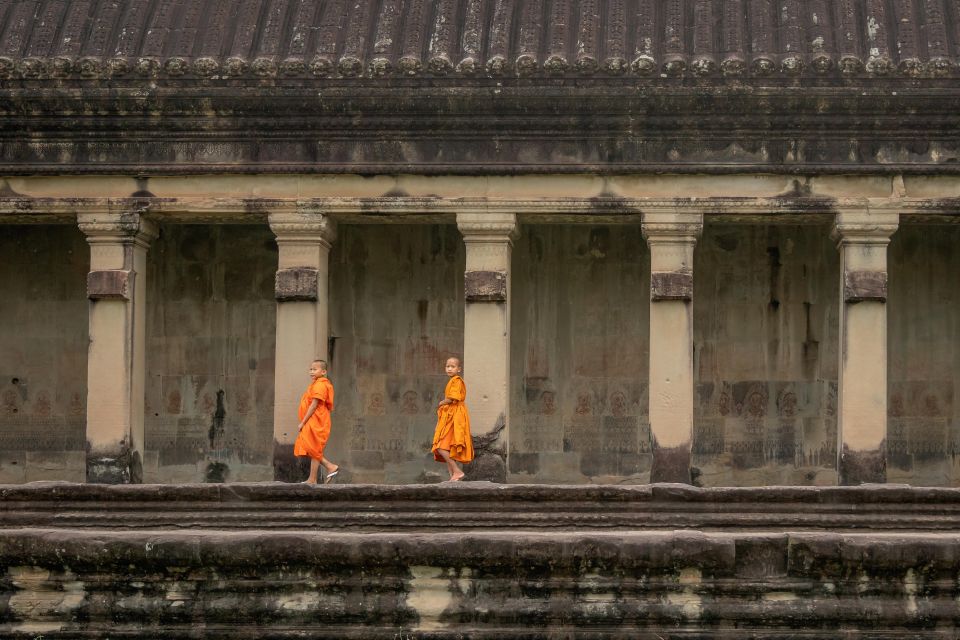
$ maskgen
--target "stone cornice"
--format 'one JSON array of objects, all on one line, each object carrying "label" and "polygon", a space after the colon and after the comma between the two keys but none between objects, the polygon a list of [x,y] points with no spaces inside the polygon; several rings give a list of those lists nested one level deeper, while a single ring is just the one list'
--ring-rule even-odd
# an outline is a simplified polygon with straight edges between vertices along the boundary
[{"label": "stone cornice", "polygon": [[698,78],[696,82],[655,77],[640,85],[623,75],[617,78],[589,77],[566,82],[503,78],[430,78],[420,83],[410,79],[329,80],[319,85],[299,79],[152,80],[113,78],[109,80],[9,80],[0,84],[0,172],[12,175],[134,174],[143,176],[257,173],[477,175],[592,172],[605,174],[642,173],[738,174],[768,172],[960,174],[958,84],[952,77],[926,81],[889,77],[857,88],[846,79],[832,87],[822,79],[768,78],[756,86],[738,80]]},{"label": "stone cornice", "polygon": [[123,211],[149,209],[151,219],[181,222],[215,222],[219,223],[263,221],[269,216],[279,231],[322,231],[325,225],[332,230],[334,220],[354,222],[395,222],[424,216],[443,217],[466,213],[488,216],[504,214],[548,219],[572,216],[582,222],[598,219],[638,224],[642,215],[660,211],[700,214],[706,219],[736,217],[748,221],[761,221],[775,217],[795,217],[799,220],[831,221],[837,213],[869,212],[875,217],[885,213],[904,216],[960,218],[960,198],[810,198],[806,197],[626,198],[542,198],[508,199],[420,197],[398,197],[365,198],[330,197],[305,200],[266,198],[140,198],[136,199],[0,197],[0,223],[50,223],[70,221],[84,215],[89,221],[125,215]]}]

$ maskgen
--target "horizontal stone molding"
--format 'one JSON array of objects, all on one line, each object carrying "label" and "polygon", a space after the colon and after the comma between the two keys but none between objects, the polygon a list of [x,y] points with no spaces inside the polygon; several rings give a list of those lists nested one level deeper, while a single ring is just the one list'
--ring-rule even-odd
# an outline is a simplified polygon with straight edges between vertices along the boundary
[{"label": "horizontal stone molding", "polygon": [[651,272],[651,300],[655,302],[662,301],[690,301],[693,297],[693,273],[689,270],[683,270],[672,272]]},{"label": "horizontal stone molding", "polygon": [[89,272],[87,278],[87,295],[90,300],[114,299],[130,301],[131,297],[134,274],[131,270],[98,270]]},{"label": "horizontal stone molding", "polygon": [[[138,227],[119,214],[103,215],[104,209],[118,209],[145,202],[152,219],[184,222],[237,223],[269,222],[275,233],[312,236],[317,235],[330,241],[335,239],[336,221],[433,223],[461,213],[523,215],[591,223],[599,219],[607,223],[638,224],[642,213],[654,209],[675,213],[700,214],[706,219],[734,222],[788,222],[792,224],[822,224],[844,211],[882,207],[894,208],[900,216],[908,216],[919,221],[960,222],[960,198],[842,199],[796,197],[765,197],[645,198],[593,197],[500,199],[392,196],[366,197],[318,197],[308,201],[270,197],[248,198],[200,198],[187,196],[147,199],[0,196],[0,223],[61,223],[76,219],[90,234],[135,231]],[[510,234],[511,224],[465,220],[462,225],[464,232]],[[656,227],[647,215],[649,233],[689,235],[696,230],[662,224]],[[866,237],[895,232],[896,222],[866,226]],[[853,235],[857,227],[848,220],[837,225],[837,233]],[[305,206],[321,210],[322,214],[302,214]]]},{"label": "horizontal stone molding", "polygon": [[499,271],[466,271],[465,276],[465,299],[469,302],[505,302],[507,298],[507,273]]},{"label": "horizontal stone molding", "polygon": [[293,267],[278,270],[275,277],[275,297],[278,302],[303,301],[318,301],[318,284],[319,270],[311,267]]},{"label": "horizontal stone molding", "polygon": [[887,298],[888,280],[888,274],[884,271],[853,270],[844,273],[843,293],[845,302],[857,302],[870,301],[885,302]]},{"label": "horizontal stone molding", "polygon": [[674,484],[625,486],[503,485],[474,481],[455,487],[439,485],[330,485],[321,491],[307,486],[258,483],[105,486],[64,483],[38,485],[8,485],[0,487],[0,529],[28,527],[104,530],[179,529],[186,524],[195,529],[293,529],[307,522],[316,530],[369,531],[447,531],[451,516],[477,530],[525,528],[547,531],[574,527],[579,530],[663,530],[722,527],[731,532],[743,529],[766,532],[842,530],[870,532],[894,531],[953,532],[960,528],[960,489],[882,485],[839,487],[804,487],[702,488]]}]

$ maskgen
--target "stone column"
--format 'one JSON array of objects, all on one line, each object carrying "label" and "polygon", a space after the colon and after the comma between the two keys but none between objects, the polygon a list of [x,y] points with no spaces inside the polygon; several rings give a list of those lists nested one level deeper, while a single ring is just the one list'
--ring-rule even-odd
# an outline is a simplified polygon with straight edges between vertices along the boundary
[{"label": "stone column", "polygon": [[837,213],[833,234],[841,254],[840,352],[838,407],[838,472],[840,485],[886,482],[885,444],[887,421],[887,248],[891,236],[898,229],[899,215],[895,212],[873,212],[861,210]]},{"label": "stone column", "polygon": [[671,210],[644,212],[642,228],[651,253],[649,392],[649,417],[651,428],[652,464],[650,481],[691,483],[691,460],[693,425],[694,382],[693,375],[693,320],[692,313],[694,248],[703,226],[702,214]]},{"label": "stone column", "polygon": [[92,250],[87,285],[89,304],[89,330],[87,416],[87,481],[92,483],[121,484],[142,482],[142,465],[144,434],[146,284],[146,255],[150,242],[158,236],[156,225],[138,213],[104,213],[78,214],[78,223]]},{"label": "stone column", "polygon": [[290,482],[304,480],[292,450],[297,434],[299,399],[309,383],[308,369],[313,358],[327,359],[329,334],[328,265],[330,248],[335,236],[335,222],[326,215],[306,212],[269,213],[269,224],[276,237],[279,250],[278,269],[275,282],[275,294],[277,302],[275,368],[274,431],[274,480]]},{"label": "stone column", "polygon": [[457,223],[464,239],[466,250],[464,338],[464,376],[467,386],[467,403],[470,410],[476,458],[465,470],[468,479],[505,482],[509,429],[510,363],[510,271],[512,244],[518,230],[515,214],[481,213],[458,213]]}]

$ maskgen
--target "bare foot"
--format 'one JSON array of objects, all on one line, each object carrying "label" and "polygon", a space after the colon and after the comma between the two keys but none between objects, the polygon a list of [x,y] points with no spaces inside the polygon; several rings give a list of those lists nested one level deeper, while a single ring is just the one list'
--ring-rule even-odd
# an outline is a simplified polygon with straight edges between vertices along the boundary
[{"label": "bare foot", "polygon": [[318,484],[317,481],[312,481],[306,480],[302,482],[299,484],[312,485],[316,485]]},{"label": "bare foot", "polygon": [[451,477],[449,481],[451,482],[455,482],[460,481],[464,478],[465,474],[463,472],[459,472],[461,473],[451,476]]}]

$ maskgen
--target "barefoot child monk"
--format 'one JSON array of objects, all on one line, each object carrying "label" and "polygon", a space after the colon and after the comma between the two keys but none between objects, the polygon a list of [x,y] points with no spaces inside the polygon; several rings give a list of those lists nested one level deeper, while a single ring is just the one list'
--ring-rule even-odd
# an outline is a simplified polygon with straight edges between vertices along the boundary
[{"label": "barefoot child monk", "polygon": [[306,484],[317,485],[319,467],[322,463],[327,473],[323,484],[330,483],[339,471],[339,466],[324,458],[324,450],[330,434],[331,424],[330,412],[333,408],[334,392],[333,386],[327,378],[327,363],[322,360],[314,360],[311,364],[309,371],[312,381],[306,392],[302,396],[299,407],[299,433],[294,446],[294,455],[299,457],[306,456],[311,457],[310,472]]},{"label": "barefoot child monk", "polygon": [[470,430],[469,413],[465,404],[466,390],[464,380],[460,377],[461,369],[461,361],[456,356],[446,359],[445,372],[450,378],[446,386],[443,399],[439,403],[437,412],[438,418],[432,448],[436,462],[446,462],[450,475],[449,481],[461,481],[465,474],[455,462],[468,463],[474,458],[474,452]]}]

